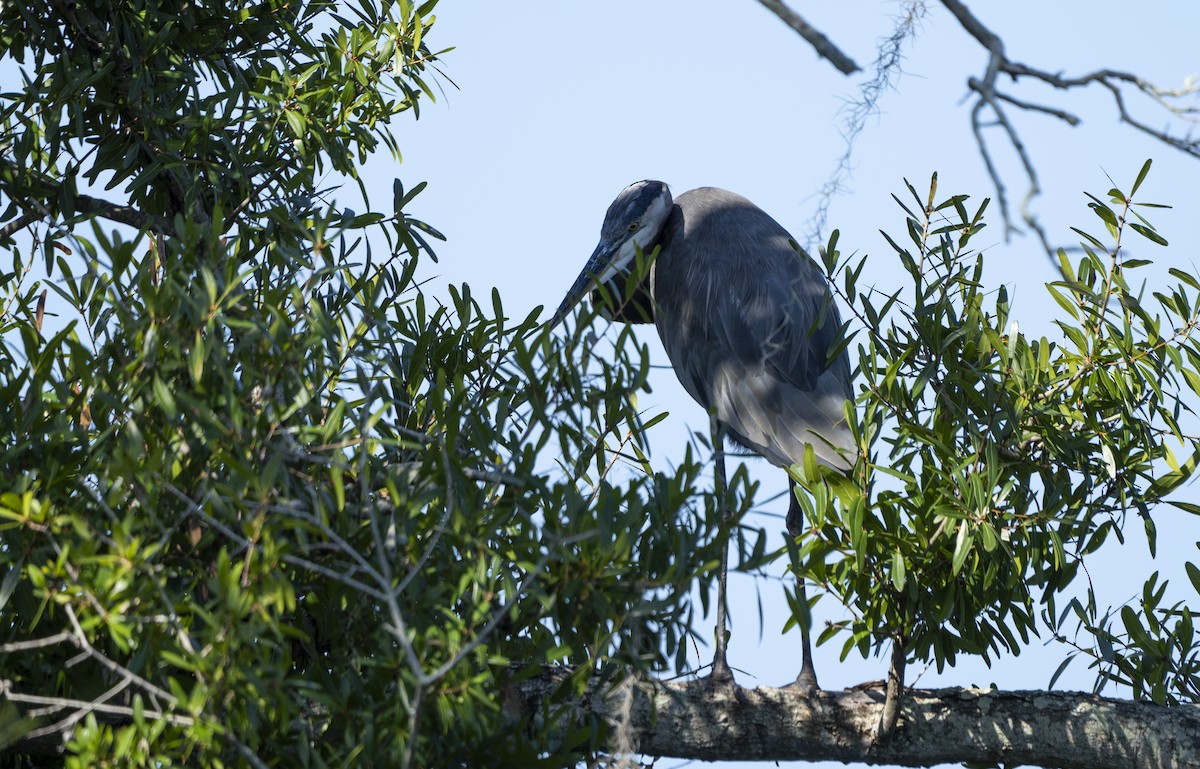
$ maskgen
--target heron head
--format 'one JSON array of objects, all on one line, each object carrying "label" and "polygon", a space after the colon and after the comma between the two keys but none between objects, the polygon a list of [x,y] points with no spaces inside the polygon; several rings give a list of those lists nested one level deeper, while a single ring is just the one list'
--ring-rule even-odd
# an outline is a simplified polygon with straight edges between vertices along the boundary
[{"label": "heron head", "polygon": [[658,238],[671,212],[673,201],[668,185],[659,181],[644,180],[634,183],[624,189],[608,208],[602,227],[599,243],[551,320],[551,326],[557,325],[589,291],[600,286],[608,286],[617,297],[623,295],[639,249],[648,253]]}]

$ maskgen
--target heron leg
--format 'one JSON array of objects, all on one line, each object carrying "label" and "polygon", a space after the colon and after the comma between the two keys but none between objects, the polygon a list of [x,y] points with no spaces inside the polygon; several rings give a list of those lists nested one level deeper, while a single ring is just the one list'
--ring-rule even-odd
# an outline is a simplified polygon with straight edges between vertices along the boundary
[{"label": "heron leg", "polygon": [[[819,690],[813,662],[808,617],[803,617],[799,622],[801,634],[802,654],[801,670],[794,683],[787,687],[797,689],[807,696]],[[794,539],[799,537],[804,532],[804,522],[803,513],[795,493],[795,482],[789,478],[789,492],[790,502],[786,522],[788,534]],[[797,574],[797,600],[807,608],[806,586],[803,577]]]},{"label": "heron leg", "polygon": [[710,677],[715,683],[733,682],[733,675],[727,661],[727,612],[728,528],[732,517],[727,502],[727,478],[725,468],[724,441],[724,431],[714,415],[709,418],[714,451],[714,497],[721,517],[720,536],[725,545],[721,550],[718,581],[714,654]]}]

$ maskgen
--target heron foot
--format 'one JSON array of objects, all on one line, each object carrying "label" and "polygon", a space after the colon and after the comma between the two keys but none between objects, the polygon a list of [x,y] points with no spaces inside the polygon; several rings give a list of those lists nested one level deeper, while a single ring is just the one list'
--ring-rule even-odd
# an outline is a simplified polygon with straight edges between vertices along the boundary
[{"label": "heron foot", "polygon": [[710,666],[710,673],[701,680],[711,689],[720,692],[734,692],[738,688],[731,668],[723,657],[717,655]]},{"label": "heron foot", "polygon": [[725,684],[734,682],[734,678],[732,670],[725,659],[714,659],[712,664],[710,673],[705,679],[715,684]]},{"label": "heron foot", "polygon": [[794,691],[805,697],[810,697],[816,695],[820,690],[814,671],[810,668],[802,668],[801,672],[793,682],[781,688]]}]

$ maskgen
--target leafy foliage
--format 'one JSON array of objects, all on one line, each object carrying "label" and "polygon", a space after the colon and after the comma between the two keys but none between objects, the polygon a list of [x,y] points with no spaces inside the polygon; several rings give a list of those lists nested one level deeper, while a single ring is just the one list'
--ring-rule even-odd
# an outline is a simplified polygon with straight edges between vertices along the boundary
[{"label": "leafy foliage", "polygon": [[[843,654],[889,640],[941,668],[964,652],[988,660],[1003,650],[1016,654],[1039,630],[1037,601],[1044,602],[1048,626],[1056,633],[1056,598],[1071,587],[1084,560],[1114,534],[1120,539],[1130,510],[1145,524],[1151,550],[1156,546],[1153,511],[1194,472],[1200,441],[1179,426],[1188,398],[1200,390],[1200,349],[1192,336],[1200,317],[1195,278],[1172,269],[1180,285],[1148,298],[1130,285],[1130,274],[1151,261],[1124,257],[1122,239],[1130,228],[1152,244],[1167,243],[1137,211],[1155,206],[1132,201],[1150,167],[1147,161],[1128,195],[1112,188],[1108,203],[1091,195],[1089,206],[1103,223],[1108,242],[1080,230],[1083,255],[1076,264],[1060,252],[1060,278],[1046,287],[1065,315],[1054,321],[1062,339],[1028,338],[1015,323],[1006,288],[985,289],[983,254],[967,248],[981,230],[987,202],[970,211],[965,195],[938,201],[935,176],[925,197],[909,186],[915,205],[896,199],[907,215],[908,246],[886,235],[912,283],[887,295],[858,288],[866,260],[839,260],[834,238],[824,252],[827,268],[840,279],[840,292],[863,326],[858,339],[862,394],[848,415],[858,423],[864,457],[849,481],[803,467],[799,473],[809,493],[800,499],[816,529],[797,556],[802,572],[855,611],[852,619],[828,627],[824,639],[848,628]],[[1158,659],[1167,654],[1152,600],[1145,603],[1150,635],[1123,612],[1134,646]],[[1135,688],[1165,681],[1159,670],[1140,676],[1110,659]],[[1097,607],[1073,601],[1082,619],[1098,630]],[[1172,444],[1186,451],[1181,462]]]},{"label": "leafy foliage", "polygon": [[[722,548],[735,538],[747,572],[769,562],[764,533],[744,524],[756,489],[743,467],[720,496],[734,513],[730,524],[699,486],[707,457],[691,450],[668,473],[651,465],[649,435],[660,418],[638,410],[650,356],[626,327],[597,328],[589,311],[563,336],[461,285],[444,306],[429,300],[416,276],[439,232],[409,213],[424,185],[395,184],[386,207],[371,204],[358,169],[382,145],[398,156],[390,122],[431,97],[433,3],[267,3],[247,5],[0,4],[0,53],[22,72],[21,89],[0,95],[0,241],[13,264],[0,275],[0,731],[0,753],[13,764],[251,766],[569,764],[604,749],[604,728],[555,705],[530,713],[513,696],[514,684],[552,666],[565,671],[562,695],[648,673],[695,670],[693,581],[710,579]],[[1115,246],[1085,235],[1085,259],[1062,263],[1062,341],[1029,340],[1009,325],[1008,298],[983,290],[982,257],[965,249],[983,223],[960,196],[935,204],[935,190],[908,210],[910,246],[895,248],[913,280],[911,293],[878,297],[856,287],[865,262],[841,261],[831,241],[826,261],[860,320],[860,400],[849,412],[863,436],[863,460],[851,480],[800,467],[813,534],[791,550],[804,574],[854,609],[845,650],[893,639],[921,658],[1016,651],[1037,630],[1036,590],[1055,634],[1069,613],[1054,606],[1086,555],[1122,530],[1127,509],[1145,519],[1194,470],[1196,442],[1181,429],[1183,384],[1197,390],[1195,279],[1183,273],[1154,316],[1125,278],[1144,263],[1121,256],[1125,230],[1163,242],[1120,191],[1092,203]],[[1163,592],[1152,579],[1141,611],[1099,615],[1094,600],[1069,602],[1104,676],[1159,702],[1192,701],[1197,690],[1191,616],[1184,605],[1160,608]],[[343,180],[356,181],[362,214],[346,205]],[[1180,462],[1164,438],[1187,449]]]},{"label": "leafy foliage", "polygon": [[[570,663],[582,673],[665,668],[689,630],[688,585],[716,560],[704,507],[694,497],[697,463],[688,459],[674,474],[612,472],[618,455],[647,468],[642,417],[632,405],[648,371],[646,353],[622,333],[609,345],[589,332],[554,340],[532,317],[510,322],[495,294],[485,309],[464,285],[449,306],[429,306],[414,276],[436,230],[405,213],[423,184],[407,190],[397,181],[389,210],[355,213],[317,185],[331,171],[351,179],[380,141],[397,151],[387,121],[433,94],[421,77],[437,58],[425,45],[434,3],[351,6],[346,19],[324,4],[199,7],[4,6],[4,52],[27,65],[24,90],[0,101],[0,186],[5,202],[3,239],[15,266],[0,279],[5,295],[0,346],[0,457],[8,471],[0,491],[0,634],[3,746],[66,743],[71,765],[441,764],[578,749],[575,743],[534,747],[558,716],[513,731],[496,692],[508,677],[544,664]],[[101,184],[123,195],[118,203],[95,196]],[[127,226],[106,231],[103,217]]]}]

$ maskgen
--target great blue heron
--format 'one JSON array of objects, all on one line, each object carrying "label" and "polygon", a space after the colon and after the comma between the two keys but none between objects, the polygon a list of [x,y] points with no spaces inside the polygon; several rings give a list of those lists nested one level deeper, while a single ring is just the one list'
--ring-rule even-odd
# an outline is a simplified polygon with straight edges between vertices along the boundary
[{"label": "great blue heron", "polygon": [[[824,465],[846,473],[854,463],[855,443],[844,419],[844,405],[852,396],[849,362],[844,350],[830,356],[841,335],[841,322],[822,271],[775,220],[744,197],[712,186],[689,191],[673,200],[667,184],[657,181],[640,181],[623,190],[606,212],[599,244],[555,314],[551,324],[557,324],[585,294],[603,284],[628,303],[609,310],[612,318],[628,322],[654,322],[673,368],[686,391],[718,420],[718,459],[721,432],[782,468],[803,461],[806,444]],[[733,678],[725,657],[725,562],[720,576],[713,678]],[[802,668],[795,685],[808,692],[817,688],[807,624],[802,621]],[[657,245],[659,252],[649,271],[649,286],[628,286],[639,247],[648,256]],[[798,538],[803,527],[802,513],[789,477],[790,502],[787,523],[789,534]],[[798,596],[805,601],[803,581],[798,579]]]}]

